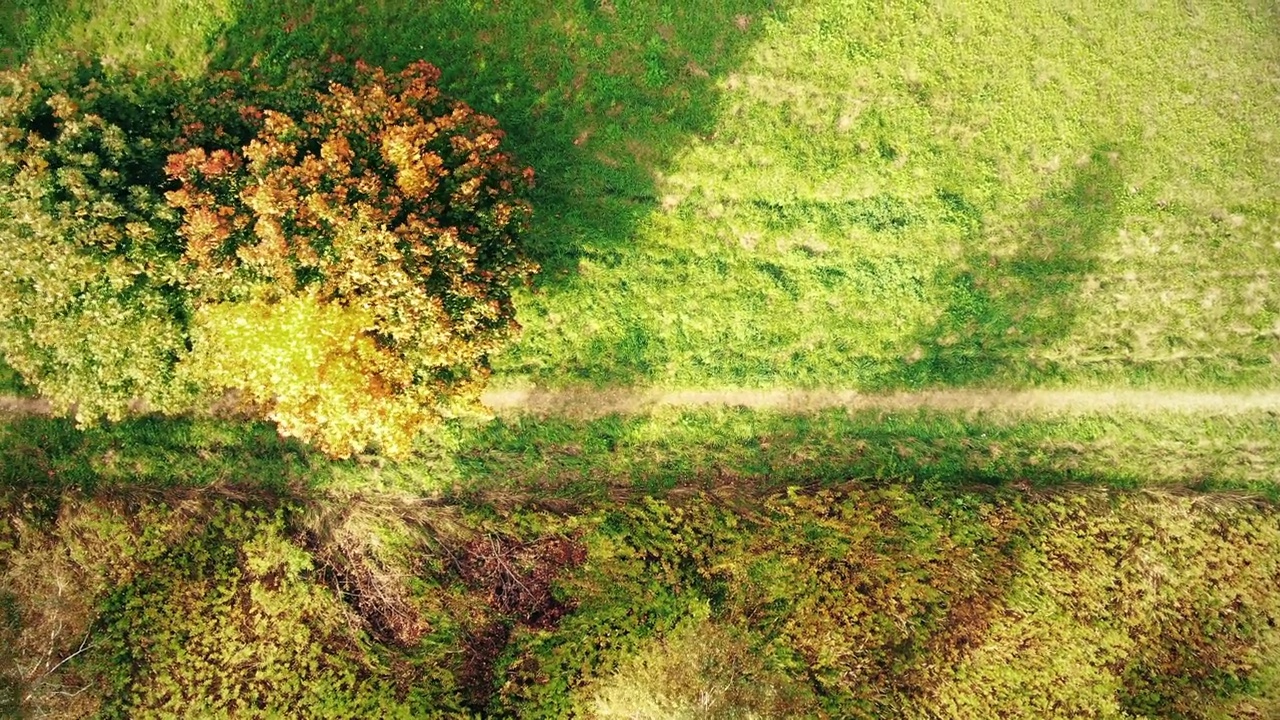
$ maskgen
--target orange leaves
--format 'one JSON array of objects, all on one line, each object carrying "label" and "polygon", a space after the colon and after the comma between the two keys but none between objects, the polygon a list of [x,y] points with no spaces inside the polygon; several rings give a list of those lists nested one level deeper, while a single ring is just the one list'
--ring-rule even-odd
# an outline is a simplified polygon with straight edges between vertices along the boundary
[{"label": "orange leaves", "polygon": [[186,216],[186,220],[181,231],[187,241],[188,255],[199,264],[207,263],[211,255],[231,233],[225,220],[220,214],[203,207],[191,208]]},{"label": "orange leaves", "polygon": [[233,173],[239,170],[242,163],[240,158],[225,150],[219,149],[209,154],[198,167],[199,172],[210,177],[216,177]]},{"label": "orange leaves", "polygon": [[[440,72],[420,62],[393,76],[358,62],[348,82],[334,82],[289,114],[248,104],[237,115],[257,122],[255,135],[238,151],[194,149],[170,157],[167,172],[182,185],[168,200],[182,212],[189,285],[198,306],[226,305],[225,320],[248,324],[242,334],[229,335],[209,324],[205,335],[222,345],[207,381],[238,388],[266,402],[275,397],[272,414],[283,432],[312,440],[339,455],[376,442],[388,451],[407,448],[407,428],[420,428],[461,397],[472,397],[485,376],[483,359],[516,329],[510,286],[525,279],[535,267],[521,257],[518,242],[532,212],[522,190],[531,186],[532,170],[517,168],[501,150],[503,135],[494,120],[442,99],[435,85]],[[358,340],[333,341],[322,350],[311,335],[358,317],[362,324]],[[299,348],[308,347],[322,377],[282,359],[285,337],[293,332]],[[303,394],[286,401],[299,388],[324,388],[324,395]],[[267,306],[234,310],[247,300]]]},{"label": "orange leaves", "polygon": [[439,70],[425,61],[418,61],[406,68],[400,75],[404,85],[400,96],[406,101],[412,104],[432,104],[438,101],[439,93],[436,85],[440,76]]},{"label": "orange leaves", "polygon": [[60,93],[54,95],[48,99],[47,104],[53,111],[56,118],[64,121],[76,118],[79,113],[79,105],[65,94]]},{"label": "orange leaves", "polygon": [[423,199],[436,189],[443,174],[444,160],[435,153],[425,149],[435,135],[435,125],[428,123],[418,123],[411,126],[395,126],[387,128],[381,135],[381,155],[395,169],[397,186],[408,196],[415,199]]},{"label": "orange leaves", "polygon": [[345,136],[338,135],[327,138],[321,145],[321,157],[325,164],[338,170],[349,169],[350,164],[354,158],[354,153],[348,140]]},{"label": "orange leaves", "polygon": [[167,175],[172,179],[181,179],[188,175],[191,168],[200,166],[205,160],[206,154],[203,149],[197,148],[183,153],[176,153],[169,155],[165,170]]},{"label": "orange leaves", "polygon": [[297,149],[293,145],[274,139],[266,142],[255,139],[248,144],[243,151],[245,156],[249,161],[249,166],[252,173],[258,174],[266,171],[273,163],[290,161],[296,157]]}]

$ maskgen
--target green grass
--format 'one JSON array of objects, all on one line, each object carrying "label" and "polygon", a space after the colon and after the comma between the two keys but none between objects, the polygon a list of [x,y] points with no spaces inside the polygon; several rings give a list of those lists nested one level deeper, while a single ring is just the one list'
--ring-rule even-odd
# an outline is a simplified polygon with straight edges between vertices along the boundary
[{"label": "green grass", "polygon": [[1280,445],[1274,440],[1274,413],[1204,416],[1179,413],[1027,416],[1007,413],[828,411],[805,415],[726,409],[668,412],[588,421],[522,418],[447,429],[424,441],[411,461],[389,464],[374,456],[332,462],[295,441],[279,440],[270,425],[206,419],[165,420],[148,417],[81,431],[69,420],[33,418],[0,424],[0,487],[97,492],[157,491],[208,488],[233,495],[271,492],[308,497],[386,492],[417,496],[440,496],[511,505],[542,502],[592,505],[648,495],[664,497],[702,488],[750,498],[794,486],[823,487],[855,480],[879,487],[903,484],[936,493],[1002,487],[1022,490],[1089,487],[1239,494],[1280,501]]},{"label": "green grass", "polygon": [[23,395],[28,394],[20,375],[5,363],[3,358],[0,356],[0,393],[15,395]]},{"label": "green grass", "polygon": [[690,386],[840,386],[869,388],[990,384],[1273,386],[1277,380],[1280,249],[1280,89],[1274,69],[1280,54],[1280,17],[1263,2],[1150,3],[1143,10],[1099,4],[1064,10],[1049,2],[1022,3],[1014,14],[996,3],[686,2],[665,4],[401,2],[150,3],[83,0],[56,5],[28,1],[9,11],[9,54],[48,52],[65,41],[124,60],[170,60],[188,74],[210,67],[283,66],[292,58],[338,52],[393,66],[424,57],[443,67],[447,89],[501,120],[516,151],[541,174],[532,249],[545,268],[536,288],[519,299],[525,337],[494,362],[501,377],[553,385],[580,381]]},{"label": "green grass", "polygon": [[31,417],[0,422],[0,488],[39,493],[66,491],[74,493],[99,493],[220,487],[251,490],[251,494],[278,493],[286,495],[302,493],[327,485],[326,465],[299,443],[281,440],[270,425],[238,422],[145,417],[96,428],[78,430],[71,419]]},{"label": "green grass", "polygon": [[1270,436],[1273,414],[1201,417],[1180,414],[1023,416],[995,413],[954,413],[927,411],[900,413],[830,411],[804,416],[732,409],[719,411],[668,412],[642,417],[614,417],[588,422],[547,420],[499,421],[465,434],[457,450],[457,467],[465,486],[523,488],[536,494],[557,493],[592,498],[666,492],[682,487],[720,488],[737,493],[771,492],[792,485],[823,485],[854,479],[882,485],[904,482],[920,487],[951,491],[979,486],[1057,487],[1086,485],[1120,488],[1142,487],[1205,491],[1243,491],[1277,499],[1275,479],[1280,473],[1280,448]]},{"label": "green grass", "polygon": [[0,62],[14,64],[31,55],[40,55],[72,48],[101,55],[109,64],[168,65],[188,75],[198,74],[207,67],[214,38],[233,18],[238,3],[234,0],[10,0],[0,14]]},{"label": "green grass", "polygon": [[1269,385],[1276,379],[1275,348],[1278,191],[1275,17],[1217,4],[1191,19],[1171,3],[1142,14],[1118,7],[1060,13],[1034,2],[1010,17],[1005,7],[972,4],[932,12],[912,2],[881,11],[842,3],[809,3],[772,22],[739,68],[724,79],[714,139],[692,139],[659,189],[664,201],[638,227],[629,255],[619,263],[589,252],[574,282],[535,298],[524,310],[527,338],[498,364],[509,373],[552,385],[570,378],[679,385],[840,385],[861,387],[990,383]]},{"label": "green grass", "polygon": [[[1013,716],[1200,713],[1194,717],[1263,716],[1276,708],[1275,515],[1280,461],[1275,414],[1053,414],[826,411],[802,416],[724,408],[581,420],[509,419],[440,431],[410,462],[328,461],[263,424],[147,417],[80,432],[69,420],[33,418],[0,422],[0,500],[31,520],[0,524],[0,577],[28,582],[0,593],[0,657],[8,674],[25,641],[79,643],[83,624],[108,644],[63,669],[98,689],[81,696],[121,714],[163,705],[172,689],[222,677],[228,692],[264,681],[233,662],[291,641],[374,684],[324,690],[333,707],[409,702],[428,710],[462,703],[496,712],[575,708],[668,715],[708,698],[729,716],[749,706],[802,715],[823,703],[836,714],[966,716],[994,710]],[[530,242],[544,273],[518,300],[525,337],[495,360],[499,383],[898,388],[945,385],[1276,387],[1280,372],[1280,74],[1280,10],[1259,0],[1125,6],[924,2],[531,0],[527,2],[18,0],[0,6],[0,65],[76,46],[121,63],[168,63],[187,75],[254,64],[282,73],[293,59],[341,53],[395,68],[422,57],[441,65],[446,90],[499,119],[521,159],[538,169],[537,218]],[[496,591],[463,582],[438,533],[402,568],[387,560],[410,539],[360,532],[345,561],[319,539],[320,519],[242,513],[268,496],[365,531],[412,507],[465,535],[577,538],[591,560],[557,581],[557,594],[580,601],[555,629],[524,627],[494,606]],[[420,647],[394,648],[370,639],[360,601],[328,593],[340,565],[404,582],[432,627]],[[515,628],[503,653],[468,700],[462,665],[492,622]],[[22,391],[16,375],[0,364],[2,392]],[[65,575],[76,601],[50,604]],[[184,632],[218,646],[191,650]]]}]

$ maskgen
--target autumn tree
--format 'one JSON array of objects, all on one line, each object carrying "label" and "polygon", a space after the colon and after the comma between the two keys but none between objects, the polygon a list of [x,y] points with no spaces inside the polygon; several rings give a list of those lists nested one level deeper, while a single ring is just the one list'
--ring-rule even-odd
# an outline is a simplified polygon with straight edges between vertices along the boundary
[{"label": "autumn tree", "polygon": [[[235,73],[207,79],[193,101],[157,107],[157,139],[81,103],[68,103],[40,78],[17,78],[3,110],[5,148],[0,173],[19,181],[1,205],[8,218],[24,218],[1,240],[20,256],[38,236],[51,244],[42,263],[73,248],[81,281],[64,283],[33,265],[7,261],[8,307],[15,309],[53,284],[62,304],[38,310],[39,323],[18,314],[0,341],[11,362],[42,391],[70,403],[92,393],[85,384],[128,370],[110,386],[109,401],[88,407],[112,417],[134,396],[165,410],[231,390],[278,424],[282,433],[308,440],[334,456],[346,456],[373,445],[392,455],[404,454],[422,431],[462,407],[474,406],[488,373],[486,357],[517,330],[511,291],[535,270],[521,253],[520,240],[532,213],[526,196],[534,175],[511,160],[496,121],[440,94],[437,69],[422,61],[394,74],[359,63],[297,72],[289,87],[271,86]],[[50,334],[104,266],[109,268],[100,296],[112,298],[118,317],[73,333]],[[93,145],[105,159],[89,159],[81,150],[85,131],[104,136]],[[79,367],[76,383],[59,380],[60,369]],[[113,189],[116,205],[103,204],[100,187]],[[147,339],[137,357],[129,338]],[[86,88],[109,87],[99,74]]]}]

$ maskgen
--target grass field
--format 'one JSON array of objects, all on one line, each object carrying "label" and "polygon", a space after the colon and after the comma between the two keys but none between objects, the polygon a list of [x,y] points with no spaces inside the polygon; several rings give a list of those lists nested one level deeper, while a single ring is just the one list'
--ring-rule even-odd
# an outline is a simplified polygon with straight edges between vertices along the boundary
[{"label": "grass field", "polygon": [[794,486],[813,488],[855,480],[876,487],[902,485],[944,494],[1002,488],[1044,489],[1067,487],[1141,489],[1174,494],[1217,492],[1260,501],[1276,501],[1280,466],[1280,443],[1260,429],[1274,424],[1274,414],[1101,413],[1030,415],[1006,412],[831,410],[800,415],[741,409],[666,409],[643,415],[585,420],[510,416],[478,427],[452,427],[426,440],[413,462],[387,463],[373,455],[336,463],[296,442],[279,440],[270,425],[210,419],[166,420],[146,417],[109,427],[79,431],[70,420],[34,417],[0,424],[0,486],[57,488],[83,493],[225,487],[308,496],[370,492],[521,502],[592,503],[715,488],[744,497],[764,496]]},{"label": "grass field", "polygon": [[125,61],[173,61],[186,72],[339,53],[395,66],[423,56],[443,66],[447,88],[502,121],[521,157],[541,174],[534,244],[545,273],[519,304],[525,337],[495,362],[503,377],[547,385],[581,382],[670,386],[833,386],[867,388],[951,385],[1275,386],[1280,371],[1280,127],[1280,16],[1267,2],[1151,3],[1131,8],[1094,2],[1063,11],[1053,3],[1022,3],[1014,13],[995,3],[900,3],[889,6],[761,1],[630,4],[586,1],[503,4],[364,2],[107,2],[26,0],[11,9],[7,43],[19,52],[47,52],[67,41]]},{"label": "grass field", "polygon": [[[138,718],[225,707],[372,716],[723,717],[937,717],[1258,718],[1280,713],[1280,425],[1276,410],[821,409],[803,413],[710,406],[602,416],[505,412],[485,424],[451,424],[421,442],[411,461],[329,460],[260,422],[147,416],[89,430],[37,413],[0,422],[0,711]],[[520,159],[538,171],[531,250],[543,271],[517,298],[523,337],[493,360],[497,388],[834,388],[872,392],[941,387],[1280,390],[1280,6],[1266,0],[1114,3],[990,2],[475,0],[12,0],[0,3],[0,68],[75,46],[120,64],[166,64],[187,75],[252,65],[283,74],[293,60],[337,53],[394,68],[422,58],[440,66],[445,90],[498,119]],[[544,589],[552,621],[511,604],[513,580]],[[0,361],[0,395],[23,394],[21,380]]]}]

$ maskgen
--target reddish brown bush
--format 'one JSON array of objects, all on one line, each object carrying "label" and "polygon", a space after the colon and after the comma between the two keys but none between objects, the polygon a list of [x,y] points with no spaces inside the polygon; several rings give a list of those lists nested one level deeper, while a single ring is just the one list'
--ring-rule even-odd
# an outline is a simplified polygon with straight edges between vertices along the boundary
[{"label": "reddish brown bush", "polygon": [[[239,119],[262,127],[255,138],[239,151],[194,147],[170,157],[166,172],[181,185],[167,197],[182,212],[187,286],[195,298],[191,373],[202,385],[241,390],[250,401],[267,404],[283,432],[311,440],[330,453],[344,457],[374,442],[393,455],[406,451],[412,438],[460,401],[472,400],[486,374],[486,356],[516,329],[510,289],[535,269],[520,254],[518,240],[532,212],[523,194],[532,185],[532,170],[518,168],[501,148],[503,135],[494,120],[440,96],[435,67],[420,62],[393,76],[357,63],[350,84],[334,83],[314,96],[310,109],[290,114],[247,104],[240,108]],[[190,132],[207,136],[209,128],[197,122]]]}]

